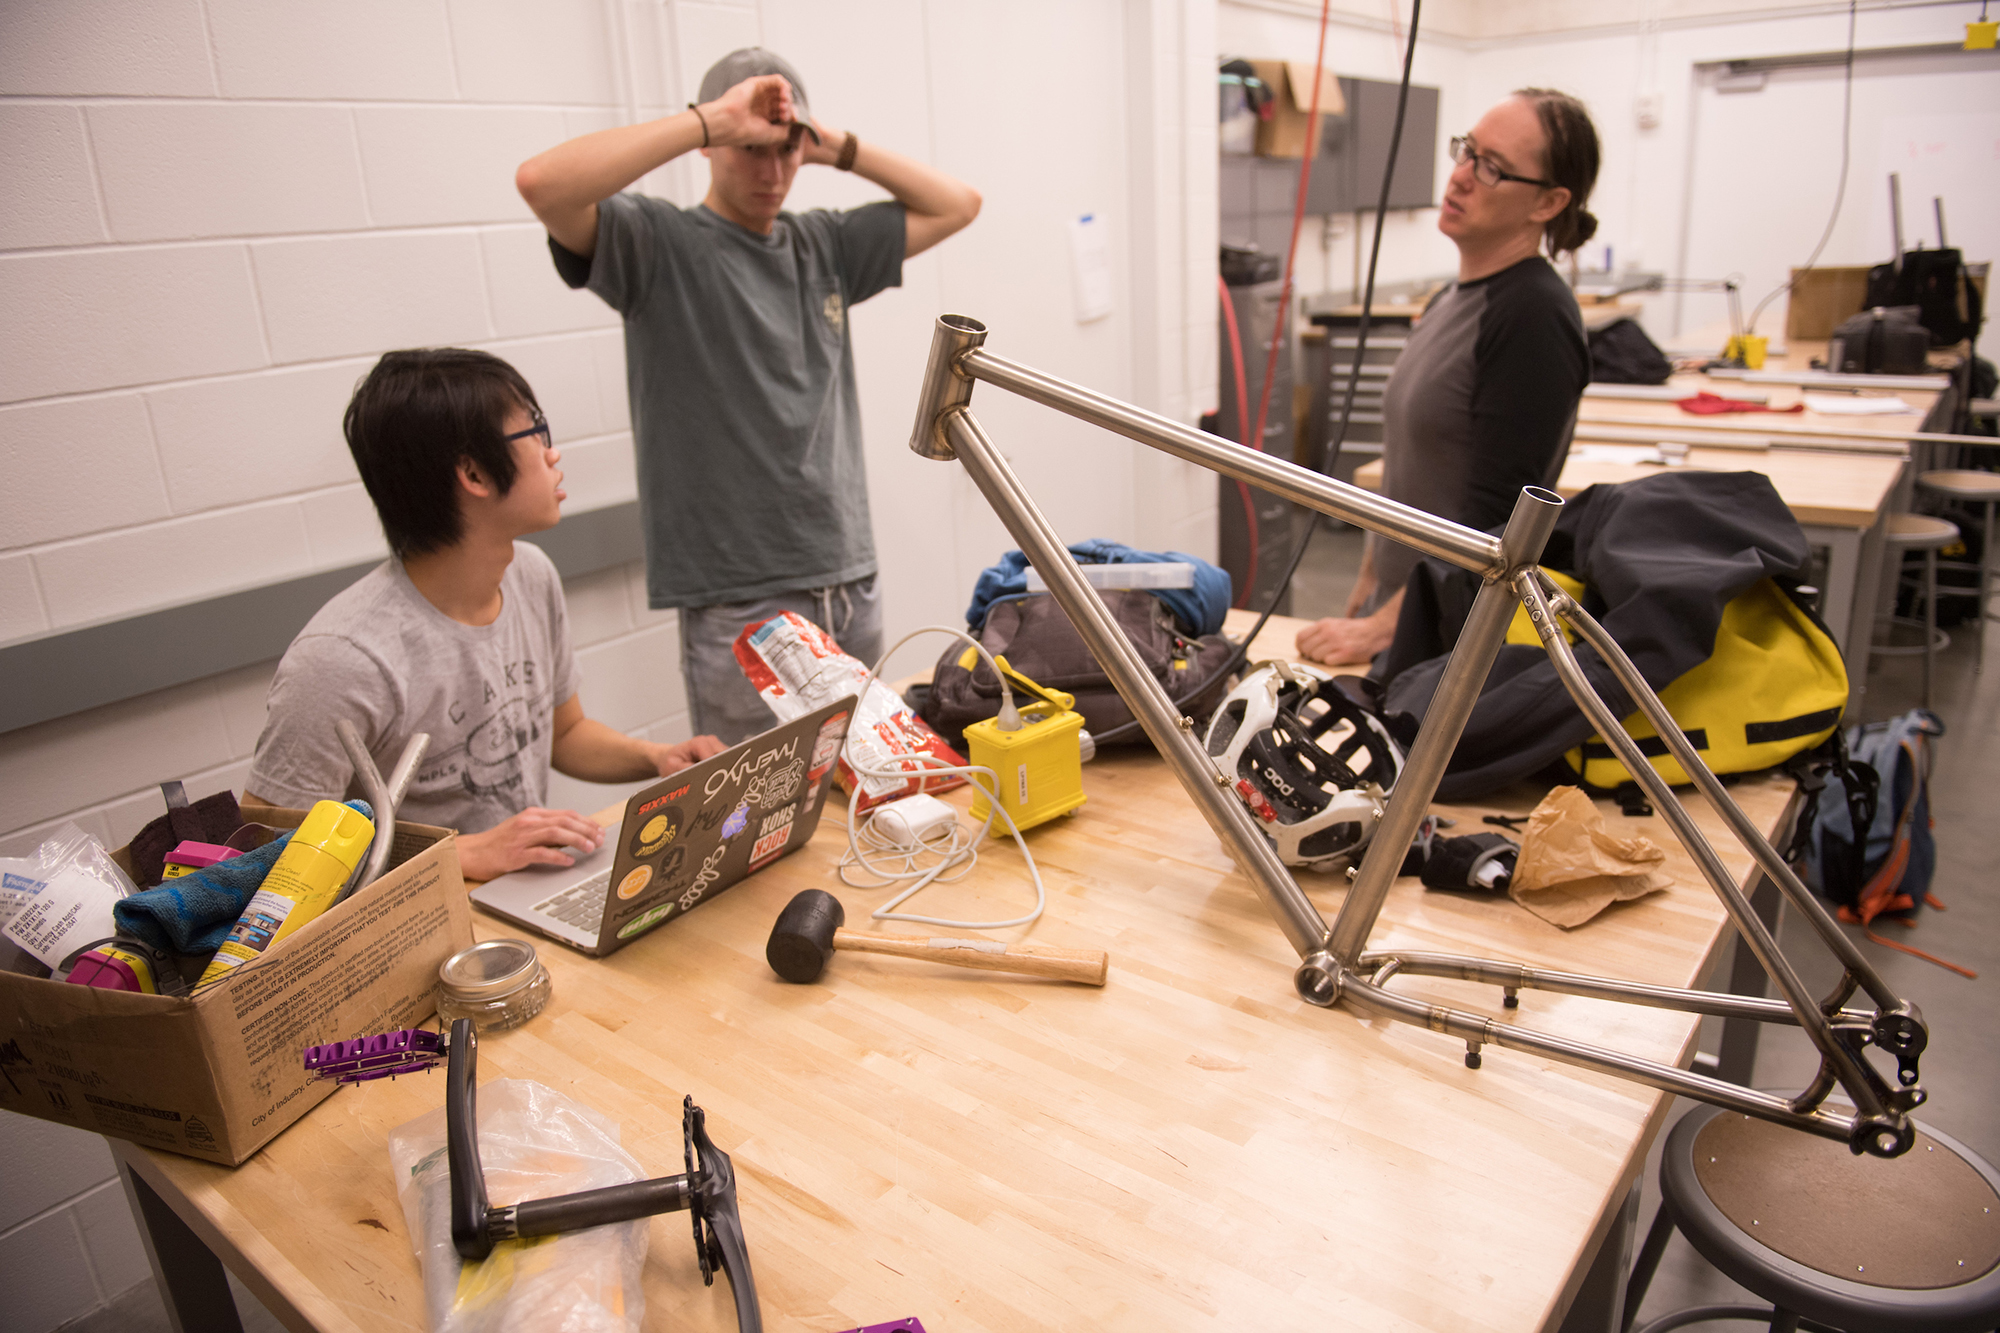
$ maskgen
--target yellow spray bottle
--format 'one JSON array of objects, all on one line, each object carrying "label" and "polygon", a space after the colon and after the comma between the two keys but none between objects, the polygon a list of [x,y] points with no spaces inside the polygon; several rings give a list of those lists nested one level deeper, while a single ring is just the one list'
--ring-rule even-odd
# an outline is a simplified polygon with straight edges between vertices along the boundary
[{"label": "yellow spray bottle", "polygon": [[211,984],[242,964],[256,959],[272,945],[298,931],[332,906],[349,876],[364,857],[375,832],[373,822],[350,807],[334,801],[320,801],[308,813],[199,980],[196,990]]}]

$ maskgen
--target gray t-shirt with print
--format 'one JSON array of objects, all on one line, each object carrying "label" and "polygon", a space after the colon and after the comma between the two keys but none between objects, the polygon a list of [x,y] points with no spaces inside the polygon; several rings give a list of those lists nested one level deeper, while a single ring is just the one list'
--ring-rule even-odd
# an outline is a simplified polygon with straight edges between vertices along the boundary
[{"label": "gray t-shirt with print", "polygon": [[549,781],[554,707],[577,693],[580,677],[570,647],[561,581],[548,557],[531,543],[515,542],[515,556],[501,580],[502,608],[494,623],[476,628],[452,619],[430,605],[392,558],[323,605],[289,646],[273,680],[246,790],[279,804],[304,808],[319,800],[361,795],[334,726],[342,716],[355,722],[378,769],[386,779],[411,734],[427,732],[432,739],[399,814],[407,820],[481,833],[528,807],[545,804]]},{"label": "gray t-shirt with print", "polygon": [[886,201],[848,210],[779,214],[770,236],[760,236],[699,205],[685,210],[653,197],[624,192],[600,203],[596,251],[586,259],[550,241],[558,271],[572,287],[588,286],[624,317],[627,380],[636,450],[639,504],[647,542],[649,604],[656,609],[747,601],[791,590],[834,586],[876,572],[847,311],[886,287],[899,285],[906,238],[903,206]]}]

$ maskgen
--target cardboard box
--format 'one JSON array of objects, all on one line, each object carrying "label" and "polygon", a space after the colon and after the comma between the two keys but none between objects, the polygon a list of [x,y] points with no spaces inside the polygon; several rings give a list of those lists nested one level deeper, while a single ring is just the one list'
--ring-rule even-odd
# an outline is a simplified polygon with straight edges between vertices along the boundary
[{"label": "cardboard box", "polygon": [[[1810,270],[1790,269],[1792,283],[1786,319],[1787,340],[1827,340],[1839,324],[1866,308],[1868,274],[1871,266],[1818,266]],[[1985,263],[1966,263],[1968,278],[1981,294],[1983,305],[1990,265]]]},{"label": "cardboard box", "polygon": [[1869,266],[1822,266],[1808,270],[1792,269],[1786,321],[1787,341],[1826,340],[1841,322],[1862,310],[1865,303]]},{"label": "cardboard box", "polygon": [[[1255,140],[1255,152],[1259,156],[1301,158],[1316,152],[1322,126],[1311,121],[1313,66],[1310,62],[1258,60],[1250,62],[1257,75],[1273,90],[1272,116],[1258,121]],[[1347,109],[1337,75],[1323,68],[1320,75],[1319,116],[1344,115]]]},{"label": "cardboard box", "polygon": [[[470,911],[451,830],[399,823],[389,870],[338,907],[196,997],[172,997],[105,990],[9,973],[0,974],[0,1108],[231,1166],[238,1165],[334,1091],[336,1085],[307,1078],[300,1053],[308,1045],[415,1025],[435,1012],[438,965],[472,941]],[[306,812],[248,806],[245,819],[295,828]]]}]

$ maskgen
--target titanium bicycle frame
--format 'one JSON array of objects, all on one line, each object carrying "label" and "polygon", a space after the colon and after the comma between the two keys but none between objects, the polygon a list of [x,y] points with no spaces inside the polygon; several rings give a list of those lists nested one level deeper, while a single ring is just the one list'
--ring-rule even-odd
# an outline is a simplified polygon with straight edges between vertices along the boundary
[{"label": "titanium bicycle frame", "polygon": [[[1894,994],[1710,772],[1631,661],[1599,624],[1536,568],[1564,501],[1542,488],[1525,488],[1500,536],[1484,534],[988,353],[985,325],[966,316],[943,315],[936,323],[910,448],[923,458],[958,461],[1037,570],[1172,771],[1238,864],[1302,960],[1293,982],[1303,1000],[1429,1028],[1466,1042],[1466,1064],[1477,1069],[1484,1044],[1531,1053],[1847,1142],[1852,1152],[1897,1157],[1915,1141],[1908,1113],[1925,1100],[1917,1067],[1928,1033],[1919,1009]],[[980,380],[1153,448],[1380,534],[1479,575],[1483,583],[1351,886],[1331,926],[1311,903],[1196,739],[1195,728],[1154,680],[1055,531],[969,409],[972,387]],[[1636,779],[1708,881],[1782,999],[1687,990],[1448,954],[1366,948],[1389,891],[1519,605],[1523,605],[1569,694]],[[1387,984],[1397,975],[1452,977],[1501,986],[1509,1009],[1525,988],[1803,1028],[1822,1058],[1812,1083],[1791,1097],[1757,1091],[1689,1070],[1397,994]],[[1599,654],[1737,840],[1842,963],[1842,979],[1816,1002],[1705,837],[1584,675],[1558,621]],[[1899,1086],[1891,1087],[1863,1056],[1871,1042],[1897,1058]],[[1836,1085],[1852,1100],[1852,1115],[1824,1104]],[[1846,1007],[1859,989],[1874,1010]]]}]

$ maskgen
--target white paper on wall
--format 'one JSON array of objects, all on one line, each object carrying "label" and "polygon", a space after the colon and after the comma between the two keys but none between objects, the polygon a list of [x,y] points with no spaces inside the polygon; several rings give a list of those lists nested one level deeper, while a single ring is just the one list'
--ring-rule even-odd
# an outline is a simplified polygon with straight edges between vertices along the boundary
[{"label": "white paper on wall", "polygon": [[1077,322],[1086,323],[1109,316],[1113,307],[1111,270],[1108,249],[1108,226],[1101,213],[1094,212],[1083,215],[1071,223],[1070,230],[1072,268]]}]

